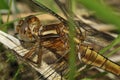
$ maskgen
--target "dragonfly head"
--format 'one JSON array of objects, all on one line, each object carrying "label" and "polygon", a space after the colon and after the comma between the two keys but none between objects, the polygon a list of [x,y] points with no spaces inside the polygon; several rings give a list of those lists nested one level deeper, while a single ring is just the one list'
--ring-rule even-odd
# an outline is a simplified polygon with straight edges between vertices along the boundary
[{"label": "dragonfly head", "polygon": [[31,15],[29,16],[28,16],[24,19],[19,21],[18,25],[16,27],[16,33],[18,33],[19,38],[25,41],[28,41],[33,40],[31,41],[36,40],[34,38],[39,35],[39,31],[42,26],[40,21],[36,16],[32,15]]},{"label": "dragonfly head", "polygon": [[38,36],[39,35],[39,31],[42,26],[40,21],[36,16],[32,15],[28,16],[25,20],[27,21],[29,30],[30,30],[33,36]]}]

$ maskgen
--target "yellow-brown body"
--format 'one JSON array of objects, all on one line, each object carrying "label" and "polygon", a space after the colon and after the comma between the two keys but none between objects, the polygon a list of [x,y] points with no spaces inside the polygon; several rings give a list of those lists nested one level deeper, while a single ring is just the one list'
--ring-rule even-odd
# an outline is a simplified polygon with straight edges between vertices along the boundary
[{"label": "yellow-brown body", "polygon": [[[66,53],[68,54],[63,57],[67,60],[68,60],[69,50],[70,49],[69,44],[68,34],[69,34],[68,28],[61,23],[56,24],[44,25],[45,26],[41,25],[41,24],[38,18],[32,15],[25,18],[25,20],[20,21],[16,29],[17,32],[22,40],[28,42],[35,42],[35,44],[34,48],[31,49],[31,52],[27,52],[29,53],[24,56],[26,58],[30,58],[31,54],[32,56],[35,51],[35,47],[36,49],[39,45],[39,48],[43,48],[42,47],[49,49],[51,51],[56,53],[61,56]],[[118,75],[120,75],[120,65],[117,64],[113,62],[107,58],[101,55],[97,52],[90,48],[88,47],[90,46],[85,46],[84,43],[80,43],[83,42],[80,40],[81,36],[77,34],[77,35],[74,39],[76,46],[77,50],[76,48],[77,53],[76,54],[81,57],[82,62],[84,62],[84,63],[98,67],[115,74]],[[38,54],[38,58],[40,58],[38,62],[39,65],[41,62],[42,53],[41,50],[36,54]]]}]

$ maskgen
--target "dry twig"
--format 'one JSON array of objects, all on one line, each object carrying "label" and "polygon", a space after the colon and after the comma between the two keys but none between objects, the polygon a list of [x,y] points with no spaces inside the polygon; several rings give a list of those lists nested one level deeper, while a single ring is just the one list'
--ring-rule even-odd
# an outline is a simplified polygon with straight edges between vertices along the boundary
[{"label": "dry twig", "polygon": [[[31,62],[27,61],[23,58],[22,57],[30,50],[25,49],[21,46],[20,41],[14,37],[8,34],[3,32],[4,31],[0,31],[0,42],[6,46],[10,49],[14,51],[15,53],[14,54],[24,61],[24,59],[26,63],[27,63],[38,72],[44,76],[46,78],[48,79],[46,80],[60,80],[61,78],[62,77],[51,68],[50,67],[51,66],[47,65],[43,60],[41,66],[40,68],[39,68],[32,63],[31,65]],[[49,70],[50,71],[45,71],[48,70],[49,67]]]}]

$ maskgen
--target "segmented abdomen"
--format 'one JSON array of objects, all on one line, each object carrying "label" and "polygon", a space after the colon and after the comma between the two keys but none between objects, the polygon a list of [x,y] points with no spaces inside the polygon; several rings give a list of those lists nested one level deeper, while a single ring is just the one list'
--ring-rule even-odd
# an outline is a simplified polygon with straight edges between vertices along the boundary
[{"label": "segmented abdomen", "polygon": [[80,53],[80,54],[77,55],[81,55],[81,58],[84,63],[88,64],[101,68],[105,70],[113,73],[117,75],[120,75],[120,65],[117,64],[113,62],[107,58],[101,55],[92,49],[86,46],[80,45],[80,51],[79,49]]}]

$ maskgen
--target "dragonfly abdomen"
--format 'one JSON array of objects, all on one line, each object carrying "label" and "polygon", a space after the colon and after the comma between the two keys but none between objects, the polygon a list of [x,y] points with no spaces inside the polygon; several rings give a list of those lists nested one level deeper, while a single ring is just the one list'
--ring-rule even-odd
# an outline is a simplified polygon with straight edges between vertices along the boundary
[{"label": "dragonfly abdomen", "polygon": [[97,52],[92,49],[91,49],[88,47],[81,45],[80,46],[80,53],[82,53],[77,55],[81,55],[81,58],[84,63],[98,67],[110,72],[111,72],[117,75],[120,75],[120,65],[117,64],[113,62],[107,58],[101,55]]}]

